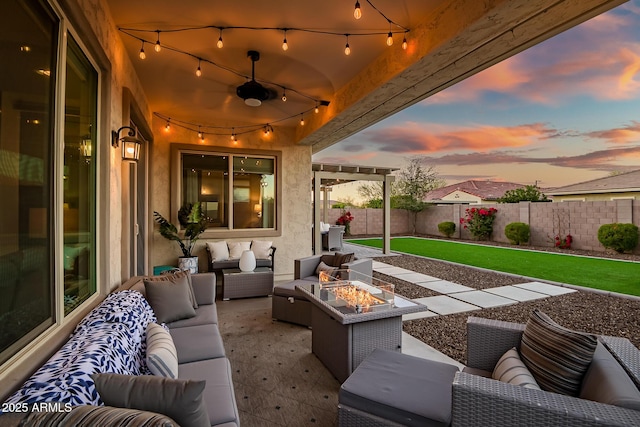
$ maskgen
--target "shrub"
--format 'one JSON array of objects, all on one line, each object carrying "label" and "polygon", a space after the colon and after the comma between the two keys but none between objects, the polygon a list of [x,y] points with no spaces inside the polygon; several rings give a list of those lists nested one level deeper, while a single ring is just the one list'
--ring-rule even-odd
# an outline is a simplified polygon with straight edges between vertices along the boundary
[{"label": "shrub", "polygon": [[505,230],[505,236],[509,239],[512,244],[519,245],[523,243],[528,243],[530,236],[530,225],[520,222],[513,222],[506,225]]},{"label": "shrub", "polygon": [[449,221],[445,221],[438,224],[438,230],[444,235],[449,238],[453,235],[456,229],[456,226],[454,222]]},{"label": "shrub", "polygon": [[619,253],[633,250],[638,244],[639,234],[637,226],[633,224],[621,223],[613,223],[611,224],[603,224],[598,230],[598,240],[605,248],[612,249]]},{"label": "shrub", "polygon": [[497,211],[498,210],[492,207],[488,209],[482,208],[477,208],[468,208],[465,210],[466,216],[460,219],[460,223],[464,228],[469,230],[473,237],[478,240],[486,240],[491,236],[493,229],[493,224]]}]

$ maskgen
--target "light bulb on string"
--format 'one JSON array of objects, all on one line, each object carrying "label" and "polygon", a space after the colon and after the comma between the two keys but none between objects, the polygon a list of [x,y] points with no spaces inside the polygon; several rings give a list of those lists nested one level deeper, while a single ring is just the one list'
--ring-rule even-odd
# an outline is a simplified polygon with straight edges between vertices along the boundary
[{"label": "light bulb on string", "polygon": [[287,40],[286,36],[287,30],[284,30],[284,37],[283,41],[282,46],[283,51],[287,51],[289,47],[288,46]]},{"label": "light bulb on string", "polygon": [[205,138],[204,133],[200,133],[200,138],[202,143],[206,142],[205,141]]},{"label": "light bulb on string", "polygon": [[359,19],[362,17],[362,12],[361,10],[359,1],[356,1],[354,11],[354,18],[358,20]]},{"label": "light bulb on string", "polygon": [[144,46],[145,42],[143,41],[142,40],[142,45],[139,53],[139,57],[142,61],[143,60],[147,57],[146,56],[144,49]]},{"label": "light bulb on string", "polygon": [[155,52],[159,53],[162,49],[161,46],[159,38],[160,32],[158,29],[157,34],[157,40],[154,47]]},{"label": "light bulb on string", "polygon": [[287,101],[286,90],[287,89],[283,89],[283,94],[281,98],[283,102],[286,102]]},{"label": "light bulb on string", "polygon": [[348,35],[346,35],[346,43],[344,51],[345,55],[349,56],[351,53],[351,51],[348,39]]},{"label": "light bulb on string", "polygon": [[407,50],[408,46],[408,41],[407,43],[406,34],[403,39],[402,45],[402,49],[405,50]]},{"label": "light bulb on string", "polygon": [[166,125],[165,126],[165,132],[169,132],[170,130],[170,117],[167,121]]},{"label": "light bulb on string", "polygon": [[389,31],[386,42],[387,46],[392,46],[393,44],[393,36],[391,31]]},{"label": "light bulb on string", "polygon": [[319,107],[317,102],[316,101],[316,105],[314,109],[314,111],[317,115],[319,112]]},{"label": "light bulb on string", "polygon": [[198,137],[202,139],[203,138],[203,134],[200,129],[200,126],[198,126]]},{"label": "light bulb on string", "polygon": [[217,44],[217,48],[223,48],[224,44],[223,45],[222,33],[222,29],[220,29],[219,39],[218,40],[216,46]]},{"label": "light bulb on string", "polygon": [[301,113],[300,126],[304,126],[305,124],[304,117]]},{"label": "light bulb on string", "polygon": [[199,57],[198,61],[198,65],[197,69],[195,73],[197,77],[201,77],[202,73],[201,66],[201,60]]}]

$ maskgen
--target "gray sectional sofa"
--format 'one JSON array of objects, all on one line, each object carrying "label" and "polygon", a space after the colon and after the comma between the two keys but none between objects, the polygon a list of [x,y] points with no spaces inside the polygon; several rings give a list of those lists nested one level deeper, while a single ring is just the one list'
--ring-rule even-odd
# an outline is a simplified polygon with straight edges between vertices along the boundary
[{"label": "gray sectional sofa", "polygon": [[[239,418],[234,392],[230,362],[225,356],[225,351],[219,329],[215,302],[216,280],[214,272],[191,275],[192,292],[188,303],[192,312],[189,317],[166,323],[177,354],[177,379],[150,374],[145,363],[146,341],[149,346],[149,338],[144,336],[150,323],[161,323],[161,311],[168,307],[170,311],[178,304],[174,301],[165,301],[165,308],[158,304],[155,285],[144,284],[143,279],[158,279],[138,277],[130,279],[108,297],[82,320],[67,343],[15,393],[6,400],[5,404],[19,405],[46,402],[62,402],[66,405],[60,414],[33,411],[26,419],[27,414],[6,414],[0,417],[0,425],[31,425],[42,421],[42,417],[52,417],[46,425],[67,425],[80,419],[93,420],[120,420],[128,416],[142,417],[144,423],[160,420],[163,424],[143,424],[148,425],[174,425],[193,424],[182,419],[187,411],[172,393],[177,390],[186,394],[201,387],[196,397],[200,411],[200,421],[208,419],[207,425],[227,427],[239,426]],[[110,387],[116,396],[107,398],[102,392]],[[112,407],[108,410],[100,404],[104,402]],[[93,425],[88,421],[74,425]],[[116,383],[125,380],[124,386]],[[163,399],[164,403],[160,405],[156,402]],[[120,404],[113,403],[122,400]]]}]

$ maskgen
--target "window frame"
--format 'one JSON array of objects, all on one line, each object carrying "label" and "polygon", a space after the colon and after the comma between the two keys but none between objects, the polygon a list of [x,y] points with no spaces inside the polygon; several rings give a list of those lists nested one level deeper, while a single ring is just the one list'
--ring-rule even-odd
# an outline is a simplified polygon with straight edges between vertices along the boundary
[{"label": "window frame", "polygon": [[[179,225],[177,214],[182,202],[182,154],[197,154],[223,156],[261,156],[273,158],[275,163],[274,173],[275,177],[275,222],[273,228],[257,228],[235,229],[228,227],[207,228],[200,238],[205,239],[236,238],[272,237],[282,236],[282,223],[281,219],[282,211],[282,152],[275,150],[265,150],[245,148],[234,148],[219,146],[206,146],[177,143],[171,143],[171,173],[170,219],[173,224]],[[229,196],[230,207],[233,203],[232,196],[232,191]],[[230,180],[230,188],[234,181]],[[229,212],[229,217],[232,217],[232,212]],[[230,163],[232,168],[234,164]]]}]

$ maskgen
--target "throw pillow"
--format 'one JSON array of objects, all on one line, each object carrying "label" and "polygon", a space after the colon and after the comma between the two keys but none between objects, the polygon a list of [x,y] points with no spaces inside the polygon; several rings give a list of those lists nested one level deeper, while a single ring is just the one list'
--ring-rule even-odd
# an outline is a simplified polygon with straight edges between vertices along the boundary
[{"label": "throw pillow", "polygon": [[344,253],[336,252],[334,255],[333,263],[332,265],[339,268],[344,264],[353,262],[355,259],[355,254],[353,253]]},{"label": "throw pillow", "polygon": [[514,347],[506,352],[498,361],[492,373],[492,378],[496,380],[528,388],[540,390],[539,386],[530,372],[521,360],[516,348]]},{"label": "throw pillow", "polygon": [[579,393],[582,380],[591,362],[597,343],[597,337],[590,334],[574,331],[560,326],[543,313],[536,309],[531,315],[526,325],[521,342],[521,358],[543,390],[576,397]]},{"label": "throw pillow", "polygon": [[148,324],[146,331],[146,341],[147,349],[146,360],[149,370],[155,375],[167,377],[174,379],[178,377],[178,362],[177,351],[170,333],[158,324],[152,322]]},{"label": "throw pillow", "polygon": [[207,247],[211,256],[212,261],[225,261],[229,259],[229,249],[226,241],[219,241],[217,242],[207,242]]},{"label": "throw pillow", "polygon": [[91,376],[95,383],[97,391],[105,405],[160,413],[172,418],[181,426],[210,427],[210,422],[203,396],[205,381],[182,380],[148,375],[139,376],[112,374],[95,374]]},{"label": "throw pillow", "polygon": [[177,422],[162,414],[135,409],[119,408],[107,406],[82,405],[75,406],[68,412],[31,412],[21,425],[42,426],[63,426],[84,427],[107,426],[147,426],[178,427]]},{"label": "throw pillow", "polygon": [[335,278],[335,274],[338,270],[338,268],[330,266],[321,261],[318,265],[315,271],[316,275],[318,275],[319,276],[321,272],[325,272],[330,278],[330,280],[334,280],[332,279]]},{"label": "throw pillow", "polygon": [[254,252],[256,259],[266,259],[270,257],[271,253],[272,241],[263,241],[253,240],[250,249]]},{"label": "throw pillow", "polygon": [[229,254],[229,259],[239,259],[245,250],[250,250],[251,242],[228,242]]},{"label": "throw pillow", "polygon": [[189,290],[188,282],[186,277],[181,277],[172,282],[168,281],[156,281],[144,280],[146,297],[154,312],[155,313],[159,323],[167,323],[178,320],[193,317],[196,315],[195,311],[189,297]]},{"label": "throw pillow", "polygon": [[[162,273],[157,280],[162,281],[163,279],[173,282],[182,277],[186,277],[189,285],[189,289],[190,299],[192,303],[194,308],[198,308],[198,306],[193,288],[191,275],[190,271],[175,269],[168,270]],[[147,279],[153,280],[158,276],[153,276]]]}]

